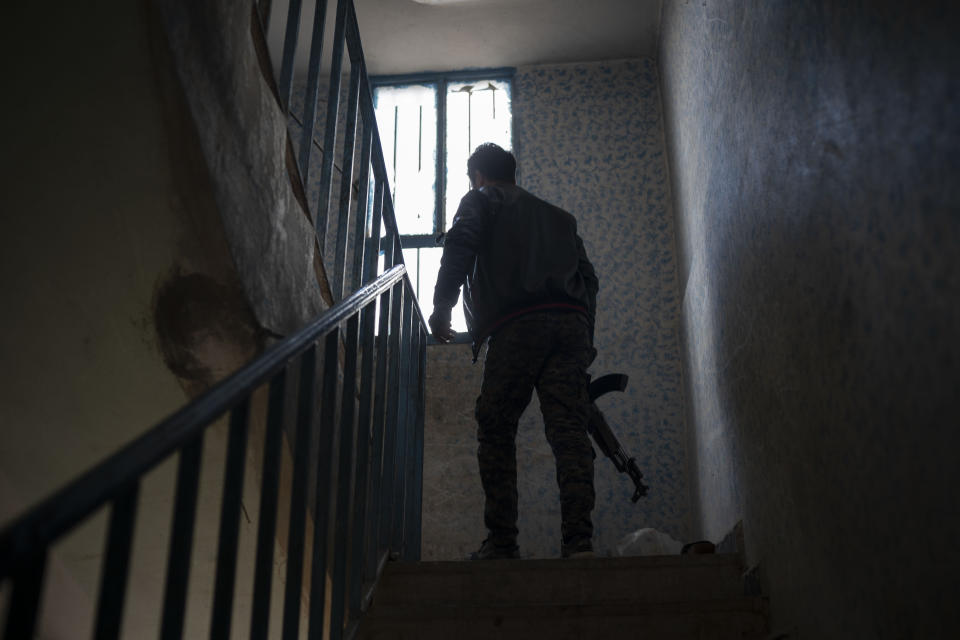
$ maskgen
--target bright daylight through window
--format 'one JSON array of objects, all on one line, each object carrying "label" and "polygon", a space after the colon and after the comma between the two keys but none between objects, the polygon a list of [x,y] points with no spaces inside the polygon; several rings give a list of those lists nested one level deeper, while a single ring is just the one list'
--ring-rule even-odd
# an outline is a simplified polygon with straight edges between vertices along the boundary
[{"label": "bright daylight through window", "polygon": [[[493,142],[507,149],[512,149],[512,125],[510,73],[501,73],[458,75],[439,75],[409,79],[384,79],[376,81],[375,92],[376,115],[407,267],[424,315],[428,317],[433,311],[432,297],[442,251],[436,240],[451,224],[460,200],[471,189],[465,166],[473,148],[484,142]],[[466,332],[462,307],[459,303],[453,310],[452,323],[455,331]]]}]

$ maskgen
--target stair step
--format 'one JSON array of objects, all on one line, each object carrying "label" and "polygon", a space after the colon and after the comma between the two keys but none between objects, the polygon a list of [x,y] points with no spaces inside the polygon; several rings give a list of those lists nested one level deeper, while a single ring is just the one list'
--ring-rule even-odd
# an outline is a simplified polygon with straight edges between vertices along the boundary
[{"label": "stair step", "polygon": [[374,596],[375,606],[412,605],[472,605],[478,603],[570,606],[599,604],[684,602],[738,598],[744,594],[739,555],[731,554],[692,556],[668,556],[633,558],[603,558],[579,560],[518,560],[466,562],[391,563],[386,568]]},{"label": "stair step", "polygon": [[598,638],[677,640],[760,640],[766,637],[767,629],[764,599],[755,597],[741,597],[732,599],[691,602],[597,604],[585,605],[478,605],[377,605],[362,618],[356,639],[361,640],[424,640],[445,639],[468,640],[486,638],[516,639],[587,640]]}]

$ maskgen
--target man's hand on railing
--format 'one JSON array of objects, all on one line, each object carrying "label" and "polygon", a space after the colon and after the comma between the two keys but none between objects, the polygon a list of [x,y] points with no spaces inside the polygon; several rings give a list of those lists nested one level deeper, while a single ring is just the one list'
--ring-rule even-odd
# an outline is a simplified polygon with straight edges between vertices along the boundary
[{"label": "man's hand on railing", "polygon": [[438,342],[445,343],[451,342],[455,338],[455,333],[452,329],[451,322],[451,309],[436,307],[433,313],[428,320],[431,331],[434,337]]}]

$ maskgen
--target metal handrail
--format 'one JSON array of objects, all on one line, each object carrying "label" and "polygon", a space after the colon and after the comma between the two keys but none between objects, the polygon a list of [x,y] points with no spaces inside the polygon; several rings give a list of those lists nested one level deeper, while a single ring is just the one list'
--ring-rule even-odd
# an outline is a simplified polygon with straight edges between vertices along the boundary
[{"label": "metal handrail", "polygon": [[213,387],[202,396],[176,412],[19,518],[0,533],[0,578],[10,577],[17,556],[29,555],[32,548],[46,546],[96,509],[115,497],[123,486],[141,476],[198,435],[211,423],[233,407],[321,337],[353,315],[401,279],[406,272],[404,265],[398,265],[336,305],[294,334],[274,345],[259,357]]},{"label": "metal handrail", "polygon": [[[266,638],[276,522],[279,461],[287,367],[300,359],[300,383],[291,510],[288,575],[283,637],[295,636],[300,614],[300,582],[293,574],[302,574],[307,487],[308,449],[316,400],[316,343],[325,337],[323,389],[319,399],[328,446],[321,463],[339,459],[339,476],[322,487],[318,478],[315,517],[325,522],[335,504],[335,572],[334,597],[339,607],[325,620],[322,579],[312,584],[311,636],[328,623],[335,638],[342,632],[345,614],[354,623],[360,614],[360,586],[376,579],[387,555],[398,553],[410,559],[419,557],[421,478],[409,474],[422,466],[423,383],[426,337],[414,312],[405,267],[399,263],[254,360],[32,509],[0,532],[0,578],[13,580],[4,638],[33,638],[50,546],[105,504],[112,505],[96,622],[96,637],[117,637],[122,617],[140,479],[177,451],[180,455],[161,630],[161,638],[181,638],[196,512],[201,449],[205,429],[230,411],[230,422],[213,605],[212,637],[229,637],[251,394],[269,381],[270,387],[258,532],[252,638]],[[340,453],[332,451],[337,396],[352,407],[358,396],[355,384],[359,351],[363,351],[359,411],[341,411]],[[346,324],[346,346],[342,394],[338,394],[340,326]],[[327,526],[315,526],[314,549],[327,549],[326,537]],[[325,555],[315,553],[312,561],[314,578],[324,576]],[[348,547],[354,551],[350,556],[350,613],[345,613]],[[375,337],[373,318],[380,298],[381,330]],[[360,331],[374,340],[360,343]],[[355,515],[347,512],[348,504],[358,509]]]}]

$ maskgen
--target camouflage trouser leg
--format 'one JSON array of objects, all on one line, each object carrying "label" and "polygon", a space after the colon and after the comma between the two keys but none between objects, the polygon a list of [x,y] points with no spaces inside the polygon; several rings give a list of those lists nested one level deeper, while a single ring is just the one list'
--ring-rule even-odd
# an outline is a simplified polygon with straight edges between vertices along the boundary
[{"label": "camouflage trouser leg", "polygon": [[484,520],[492,539],[499,544],[513,544],[517,535],[517,491],[515,439],[519,417],[530,401],[533,389],[537,389],[545,424],[546,435],[556,459],[561,505],[563,542],[565,546],[592,539],[591,513],[594,505],[593,466],[594,454],[586,431],[590,408],[586,370],[596,354],[590,344],[588,321],[580,313],[544,312],[524,315],[503,327],[491,338],[485,361],[482,387],[476,410],[478,425],[478,456],[481,478],[486,498]]}]

